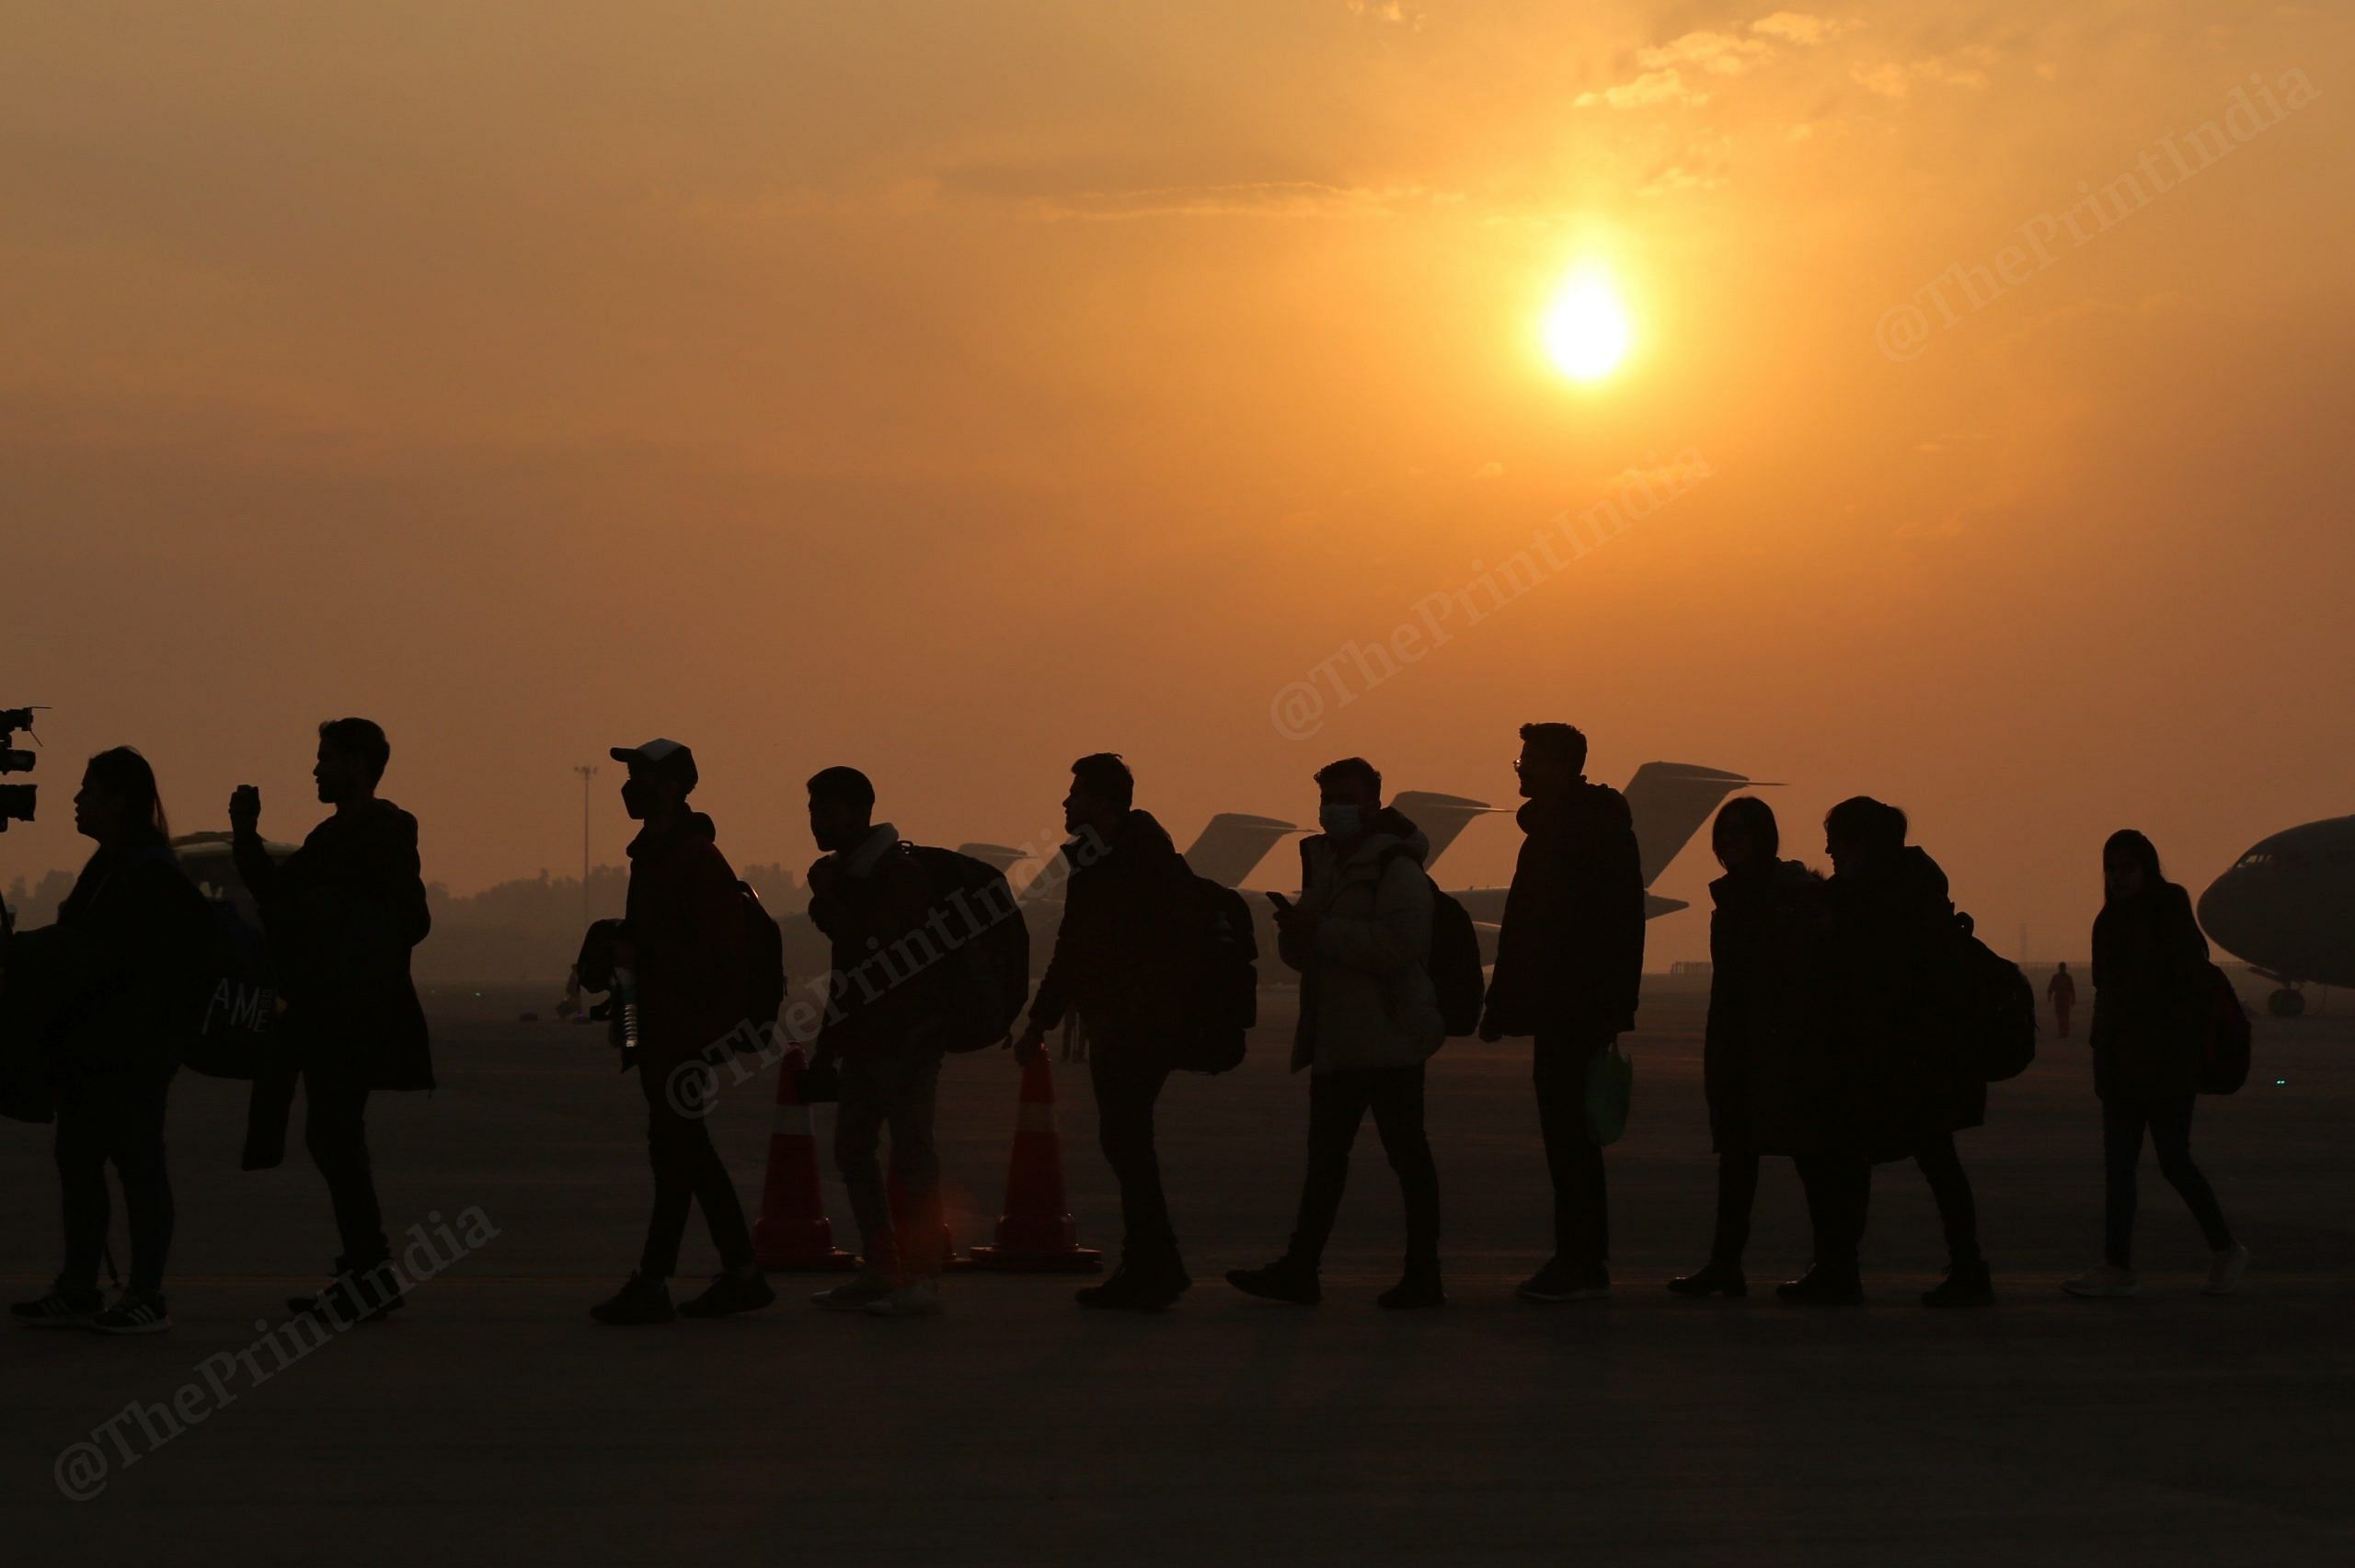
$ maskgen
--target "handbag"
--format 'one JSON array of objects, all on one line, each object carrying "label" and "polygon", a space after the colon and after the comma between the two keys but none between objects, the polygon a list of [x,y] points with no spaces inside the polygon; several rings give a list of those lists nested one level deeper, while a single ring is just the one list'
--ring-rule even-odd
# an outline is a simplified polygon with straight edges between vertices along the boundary
[{"label": "handbag", "polygon": [[1622,1138],[1627,1124],[1632,1093],[1633,1067],[1614,1038],[1590,1057],[1586,1071],[1584,1102],[1589,1135],[1598,1147],[1607,1147]]}]

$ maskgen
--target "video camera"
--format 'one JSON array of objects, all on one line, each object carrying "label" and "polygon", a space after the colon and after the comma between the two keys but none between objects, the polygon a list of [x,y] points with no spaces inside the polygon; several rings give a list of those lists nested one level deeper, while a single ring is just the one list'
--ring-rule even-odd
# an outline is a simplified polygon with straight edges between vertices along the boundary
[{"label": "video camera", "polygon": [[[13,743],[17,730],[32,731],[34,710],[29,706],[0,710],[0,775],[32,771],[38,760],[35,751],[15,749]],[[30,822],[35,816],[37,785],[28,784],[0,784],[0,832],[4,832],[11,820]]]}]

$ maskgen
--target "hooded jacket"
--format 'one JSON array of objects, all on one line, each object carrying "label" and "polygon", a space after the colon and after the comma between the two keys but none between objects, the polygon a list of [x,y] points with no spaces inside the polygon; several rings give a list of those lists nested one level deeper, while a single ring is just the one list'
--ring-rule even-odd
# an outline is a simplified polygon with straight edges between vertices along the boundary
[{"label": "hooded jacket", "polygon": [[640,1059],[657,1070],[705,1056],[743,1024],[749,990],[747,929],[738,876],[716,844],[716,828],[707,814],[691,810],[661,830],[649,824],[626,848],[631,865],[626,907],[626,933],[635,949]]},{"label": "hooded jacket", "polygon": [[2210,952],[2184,887],[2165,882],[2132,897],[2106,902],[2095,921],[2092,939],[2095,999],[2091,1036],[2097,1093],[2103,1101],[2134,1105],[2164,1104],[2188,1099],[2198,1092],[2200,1060],[2211,1003],[2205,973]]},{"label": "hooded jacket", "polygon": [[1425,1062],[1445,1040],[1444,1024],[1427,967],[1432,939],[1433,895],[1423,864],[1429,853],[1429,839],[1397,810],[1385,808],[1358,842],[1342,853],[1327,834],[1303,841],[1304,884],[1297,906],[1321,916],[1314,936],[1304,942],[1287,933],[1279,945],[1283,961],[1302,974],[1301,1011],[1291,1065],[1322,1071],[1411,1067]]},{"label": "hooded jacket", "polygon": [[1638,996],[1644,940],[1644,890],[1639,852],[1626,802],[1616,789],[1581,780],[1561,799],[1530,799],[1516,817],[1524,835],[1500,926],[1482,1032],[1513,1036],[1559,1033],[1597,1041],[1633,1028]]},{"label": "hooded jacket", "polygon": [[1980,1125],[1984,1119],[1986,1085],[1959,1033],[1960,972],[1954,911],[1944,870],[1918,846],[1908,846],[1883,870],[1836,875],[1824,885],[1832,917],[1827,961],[1830,1066],[1828,1115],[1831,1129],[1881,1162],[1910,1156],[1931,1136]]},{"label": "hooded jacket", "polygon": [[1162,1030],[1178,1020],[1184,956],[1180,924],[1191,873],[1166,830],[1147,811],[1132,808],[1099,847],[1092,834],[1074,838],[1061,852],[1071,869],[1063,884],[1063,910],[1050,960],[1029,1011],[1029,1024],[1041,1031],[1053,1027],[1074,1007],[1093,1034],[1118,1046]]},{"label": "hooded jacket", "polygon": [[1794,860],[1748,864],[1712,882],[1713,909],[1709,932],[1712,974],[1704,1044],[1705,1087],[1715,1148],[1764,1154],[1796,1154],[1809,1149],[1817,1136],[1824,1086],[1823,1020],[1821,1013],[1822,956],[1829,923],[1822,878]]}]

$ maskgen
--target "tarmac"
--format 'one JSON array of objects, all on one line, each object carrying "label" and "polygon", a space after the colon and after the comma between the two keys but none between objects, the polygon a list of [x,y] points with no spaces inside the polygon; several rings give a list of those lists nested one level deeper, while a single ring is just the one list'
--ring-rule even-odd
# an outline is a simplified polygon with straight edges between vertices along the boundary
[{"label": "tarmac", "polygon": [[[421,1229],[435,1266],[396,1319],[312,1345],[284,1335],[282,1297],[317,1284],[335,1248],[323,1190],[299,1151],[277,1173],[237,1172],[243,1086],[184,1076],[175,1089],[171,1142],[179,1214],[169,1335],[0,1333],[0,1523],[15,1562],[1322,1562],[1609,1560],[1751,1563],[2305,1562],[2355,1560],[2355,1341],[2352,1337],[2355,1020],[2258,1018],[2255,1072],[2240,1095],[2201,1103],[2193,1143],[2256,1262],[2242,1295],[2204,1299],[2200,1234],[2145,1156],[2139,1299],[2080,1303],[2056,1287],[2099,1253],[2099,1125],[2084,1042],[2047,1039],[2030,1073],[1993,1090],[1989,1127],[1962,1137],[2002,1299],[1991,1310],[1932,1313],[1915,1302],[1942,1263],[1929,1195],[1910,1165],[1878,1174],[1863,1310],[1812,1311],[1777,1305],[1770,1286],[1805,1265],[1803,1205],[1786,1161],[1767,1165],[1744,1302],[1684,1302],[1660,1288],[1706,1251],[1713,1173],[1698,1075],[1702,993],[1653,981],[1641,1013],[1633,1126],[1610,1154],[1616,1292],[1610,1302],[1540,1309],[1511,1299],[1551,1234],[1524,1043],[1451,1042],[1431,1066],[1429,1116],[1445,1194],[1449,1308],[1393,1315],[1371,1303],[1398,1268],[1399,1202],[1369,1124],[1317,1310],[1246,1300],[1220,1277],[1282,1249],[1300,1173],[1306,1084],[1285,1072],[1292,1001],[1270,990],[1246,1064],[1230,1075],[1174,1081],[1159,1118],[1166,1181],[1197,1287],[1166,1315],[1082,1313],[1064,1276],[953,1276],[938,1322],[846,1320],[803,1304],[825,1277],[775,1275],[780,1304],[740,1320],[616,1331],[585,1317],[635,1262],[649,1197],[641,1100],[593,1029],[515,1020],[538,993],[435,994],[437,1094],[379,1096],[369,1118],[390,1230]],[[958,1242],[988,1241],[1016,1116],[1017,1072],[995,1053],[952,1060],[943,1083],[943,1150]],[[43,1128],[0,1123],[0,1276],[13,1299],[39,1293],[55,1266],[55,1185]],[[1059,1120],[1082,1242],[1117,1247],[1117,1197],[1097,1152],[1084,1068],[1059,1070]],[[766,1075],[722,1096],[716,1127],[749,1208],[757,1206],[774,1091]],[[689,1233],[687,1273],[714,1266],[699,1218]],[[829,1171],[837,1240],[856,1245]]]}]

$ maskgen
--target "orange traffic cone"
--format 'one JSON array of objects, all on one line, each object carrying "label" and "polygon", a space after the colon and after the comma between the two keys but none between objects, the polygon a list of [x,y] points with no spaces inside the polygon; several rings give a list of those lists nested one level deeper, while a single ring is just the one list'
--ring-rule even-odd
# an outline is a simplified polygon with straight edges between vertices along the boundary
[{"label": "orange traffic cone", "polygon": [[1009,1165],[1005,1212],[997,1223],[995,1246],[974,1246],[971,1254],[977,1267],[1018,1272],[1097,1271],[1103,1265],[1101,1251],[1076,1245],[1074,1221],[1069,1211],[1053,1108],[1054,1097],[1051,1070],[1042,1054],[1024,1069],[1017,1126]]},{"label": "orange traffic cone", "polygon": [[855,1267],[855,1255],[833,1247],[831,1224],[823,1210],[811,1112],[801,1097],[800,1083],[806,1062],[801,1047],[790,1047],[779,1065],[775,1105],[761,1213],[753,1232],[756,1265],[764,1269],[785,1271],[834,1271]]}]

